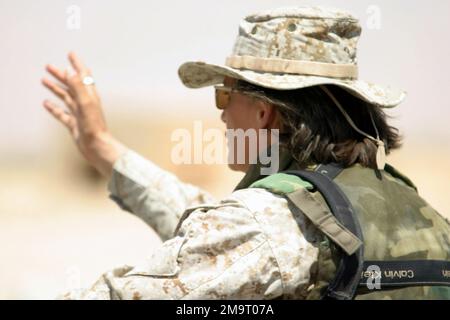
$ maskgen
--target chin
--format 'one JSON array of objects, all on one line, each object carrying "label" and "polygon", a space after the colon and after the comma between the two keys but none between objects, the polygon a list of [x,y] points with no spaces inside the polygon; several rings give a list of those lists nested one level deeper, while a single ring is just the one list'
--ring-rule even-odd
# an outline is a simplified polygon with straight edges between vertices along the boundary
[{"label": "chin", "polygon": [[246,164],[239,164],[229,163],[228,166],[232,171],[236,171],[243,172],[245,173],[248,169],[249,166]]}]

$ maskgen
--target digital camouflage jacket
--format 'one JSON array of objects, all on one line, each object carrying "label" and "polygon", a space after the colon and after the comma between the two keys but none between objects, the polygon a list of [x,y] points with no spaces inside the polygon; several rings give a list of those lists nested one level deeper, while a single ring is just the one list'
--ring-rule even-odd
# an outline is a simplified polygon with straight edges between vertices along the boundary
[{"label": "digital camouflage jacket", "polygon": [[[104,273],[92,287],[82,292],[67,292],[62,298],[73,299],[319,299],[336,272],[336,257],[333,243],[323,230],[320,222],[311,220],[288,200],[286,193],[300,190],[304,198],[297,199],[299,203],[312,204],[325,212],[330,211],[320,192],[313,192],[309,183],[300,179],[284,181],[273,176],[265,178],[260,176],[256,165],[251,169],[232,193],[221,201],[217,201],[205,191],[186,183],[130,150],[114,163],[114,171],[108,186],[112,199],[125,210],[138,216],[155,230],[164,242],[143,265],[123,266]],[[381,170],[382,180],[371,169],[355,165],[344,170],[336,179],[357,212],[365,238],[365,258],[371,260],[393,260],[401,258],[450,260],[449,224],[418,195],[414,185],[397,171],[393,174]],[[447,287],[415,287],[376,292],[362,289],[358,291],[357,299],[408,298],[448,298]],[[279,170],[296,169],[296,163],[288,156],[281,154]],[[312,170],[317,166],[311,165],[308,169]]]}]

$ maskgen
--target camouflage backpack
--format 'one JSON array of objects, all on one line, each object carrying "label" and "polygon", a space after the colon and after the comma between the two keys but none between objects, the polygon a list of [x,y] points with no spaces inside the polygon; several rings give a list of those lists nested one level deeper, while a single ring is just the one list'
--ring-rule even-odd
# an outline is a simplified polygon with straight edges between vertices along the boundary
[{"label": "camouflage backpack", "polygon": [[387,163],[385,170],[374,170],[357,164],[345,169],[336,164],[318,165],[315,170],[284,171],[254,182],[250,187],[263,188],[275,193],[284,195],[288,200],[289,204],[307,216],[323,234],[323,240],[320,245],[318,266],[315,276],[315,289],[309,294],[308,299],[450,299],[450,224],[418,195],[416,186],[406,177]]}]

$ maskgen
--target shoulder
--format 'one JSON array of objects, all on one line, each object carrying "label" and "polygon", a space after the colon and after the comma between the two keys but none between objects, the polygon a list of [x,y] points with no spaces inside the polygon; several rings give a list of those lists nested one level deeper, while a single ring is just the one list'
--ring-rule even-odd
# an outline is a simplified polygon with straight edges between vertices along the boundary
[{"label": "shoulder", "polygon": [[181,229],[183,225],[190,225],[194,223],[205,223],[205,221],[226,221],[239,222],[239,224],[259,225],[260,221],[256,219],[256,215],[278,210],[282,207],[287,210],[287,205],[285,197],[280,193],[275,192],[260,185],[256,185],[249,188],[235,191],[224,198],[219,202],[199,205],[190,207],[186,210],[181,218],[179,228]]},{"label": "shoulder", "polygon": [[[251,226],[263,233],[270,233],[269,230],[277,225],[287,226],[286,223],[288,222],[298,228],[299,223],[301,228],[308,225],[305,216],[296,212],[292,212],[293,209],[289,204],[285,195],[301,188],[306,189],[313,188],[310,183],[295,176],[284,174],[277,174],[269,176],[254,183],[248,188],[235,191],[217,203],[205,204],[191,207],[186,210],[180,221],[177,231],[185,232],[189,229],[195,229],[193,225],[202,225],[205,229],[209,223],[216,227],[223,228],[225,224],[229,224],[230,228],[235,229],[240,226]],[[275,221],[270,221],[273,217]]]},{"label": "shoulder", "polygon": [[307,290],[312,281],[310,272],[317,261],[319,252],[319,244],[324,238],[314,225],[300,212],[292,209],[284,195],[275,193],[265,188],[252,187],[235,191],[217,204],[205,205],[190,208],[187,215],[179,228],[179,235],[188,235],[189,240],[185,246],[188,252],[198,252],[206,249],[212,252],[227,252],[233,256],[248,257],[240,263],[251,259],[249,253],[255,250],[264,251],[268,261],[272,261],[278,270],[284,289],[284,294],[292,297]]},{"label": "shoulder", "polygon": [[417,192],[418,191],[417,187],[410,178],[409,178],[404,174],[397,169],[392,166],[393,165],[387,164],[386,164],[384,170],[392,176],[400,181],[405,185],[412,188],[413,189]]},{"label": "shoulder", "polygon": [[274,204],[278,201],[277,196],[263,189],[258,189],[244,189],[234,192],[223,199],[219,202],[199,205],[190,207],[186,210],[180,220],[176,233],[180,233],[185,234],[190,232],[191,234],[199,232],[204,233],[205,231],[218,230],[232,232],[236,234],[244,232],[243,230],[259,233],[264,233],[260,226],[260,222],[255,218],[255,213],[265,204],[270,206]]}]

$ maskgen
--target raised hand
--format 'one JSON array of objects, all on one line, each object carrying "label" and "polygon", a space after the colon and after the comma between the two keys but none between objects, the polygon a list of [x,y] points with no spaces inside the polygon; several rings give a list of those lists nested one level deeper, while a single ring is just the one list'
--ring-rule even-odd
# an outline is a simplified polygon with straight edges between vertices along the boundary
[{"label": "raised hand", "polygon": [[52,65],[47,65],[46,69],[55,79],[53,81],[44,77],[41,83],[65,103],[66,108],[59,107],[53,102],[45,100],[42,105],[60,122],[68,129],[79,150],[86,160],[105,176],[109,177],[112,171],[112,167],[114,163],[127,148],[111,136],[107,127],[102,108],[100,98],[95,87],[91,72],[81,61],[75,53],[71,52],[68,56],[71,66],[63,71]]}]

